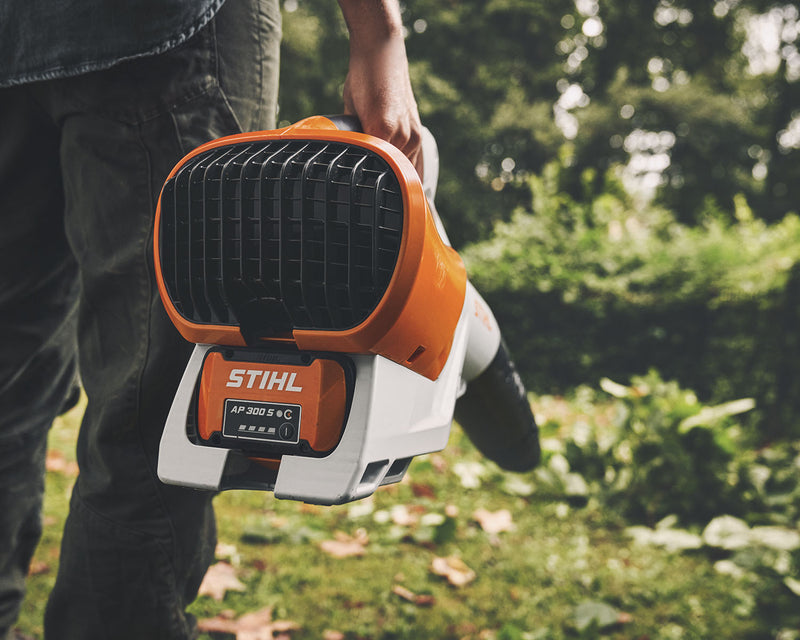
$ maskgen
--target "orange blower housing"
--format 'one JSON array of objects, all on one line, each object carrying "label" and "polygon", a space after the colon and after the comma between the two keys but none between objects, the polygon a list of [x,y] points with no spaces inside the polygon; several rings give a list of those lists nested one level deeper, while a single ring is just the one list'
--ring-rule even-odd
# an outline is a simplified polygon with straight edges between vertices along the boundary
[{"label": "orange blower housing", "polygon": [[328,119],[317,115],[283,129],[230,136],[212,141],[191,152],[173,169],[161,193],[156,215],[155,251],[158,285],[167,313],[184,338],[194,343],[255,347],[283,345],[303,351],[381,355],[435,381],[446,362],[465,298],[466,274],[460,256],[440,239],[415,169],[403,154],[390,144],[361,133],[340,130]]},{"label": "orange blower housing", "polygon": [[167,313],[183,337],[194,343],[218,345],[205,356],[187,428],[195,441],[212,446],[240,448],[255,458],[277,459],[286,453],[314,456],[327,455],[340,441],[352,398],[354,367],[346,354],[380,355],[434,381],[447,361],[465,300],[466,273],[459,255],[441,240],[416,171],[404,155],[391,145],[365,134],[339,130],[331,120],[317,116],[280,130],[249,133],[217,139],[191,152],[174,168],[163,187],[156,214],[155,253],[158,285]]}]

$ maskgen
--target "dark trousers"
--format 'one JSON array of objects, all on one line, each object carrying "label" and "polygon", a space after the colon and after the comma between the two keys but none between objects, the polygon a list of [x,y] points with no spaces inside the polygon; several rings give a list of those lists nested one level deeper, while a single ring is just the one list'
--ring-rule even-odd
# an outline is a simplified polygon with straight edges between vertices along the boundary
[{"label": "dark trousers", "polygon": [[163,55],[123,62],[103,72],[0,90],[0,537],[0,638],[4,638],[19,612],[27,566],[40,534],[44,443],[50,423],[69,401],[78,372],[89,400],[76,447],[80,469],[63,538],[59,573],[47,609],[45,625],[47,639],[184,639],[195,634],[184,607],[192,601],[215,550],[215,526],[210,493],[163,485],[155,475],[159,439],[167,411],[191,348],[172,327],[158,297],[154,277],[152,243],[154,210],[162,182],[176,162],[192,148],[217,136],[274,127],[281,17],[275,0],[228,0],[213,21],[185,44]]}]

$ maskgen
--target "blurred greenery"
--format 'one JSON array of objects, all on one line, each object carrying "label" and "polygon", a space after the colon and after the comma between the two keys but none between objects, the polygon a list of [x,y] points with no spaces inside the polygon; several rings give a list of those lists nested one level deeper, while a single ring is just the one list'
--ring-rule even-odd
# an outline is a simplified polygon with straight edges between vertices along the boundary
[{"label": "blurred greenery", "polygon": [[678,222],[670,211],[656,204],[637,207],[611,174],[598,194],[579,203],[559,188],[561,168],[554,162],[531,181],[534,215],[519,208],[509,222],[496,225],[494,236],[463,251],[473,280],[494,310],[529,386],[540,392],[562,392],[582,383],[596,383],[603,375],[623,379],[655,368],[716,403],[737,397],[756,397],[758,408],[749,421],[761,430],[761,441],[798,433],[800,401],[796,364],[798,360],[800,221],[793,213],[771,225],[755,217],[742,195],[736,196],[736,222],[731,222],[712,205],[702,214],[703,223],[691,226]]},{"label": "blurred greenery", "polygon": [[[775,222],[795,208],[800,194],[797,107],[800,102],[800,55],[797,50],[799,14],[796,3],[761,0],[718,0],[706,3],[682,3],[671,0],[648,0],[632,4],[618,0],[406,0],[402,5],[414,86],[423,120],[438,138],[443,161],[438,205],[456,247],[488,237],[495,220],[506,219],[517,207],[530,208],[526,177],[560,156],[566,161],[562,187],[574,198],[581,199],[587,167],[600,184],[609,168],[624,167],[631,182],[650,191],[683,222],[697,222],[711,200],[732,220],[735,195],[742,193],[760,218]],[[280,119],[287,123],[314,113],[338,112],[346,64],[347,36],[336,6],[327,0],[290,0],[284,3],[283,73],[280,100]]]},{"label": "blurred greenery", "polygon": [[[799,432],[800,392],[794,368],[800,354],[800,273],[798,269],[800,178],[800,11],[795,3],[760,0],[717,0],[707,3],[649,0],[632,4],[614,0],[405,0],[402,7],[413,81],[423,121],[436,135],[442,160],[437,205],[454,245],[465,254],[472,277],[494,309],[528,384],[537,392],[556,393],[609,376],[625,379],[655,368],[713,402],[744,396],[755,396],[758,407],[750,419],[766,440]],[[327,0],[288,0],[283,3],[285,32],[279,118],[285,124],[308,115],[340,111],[342,83],[346,72],[347,33],[336,6]]]}]

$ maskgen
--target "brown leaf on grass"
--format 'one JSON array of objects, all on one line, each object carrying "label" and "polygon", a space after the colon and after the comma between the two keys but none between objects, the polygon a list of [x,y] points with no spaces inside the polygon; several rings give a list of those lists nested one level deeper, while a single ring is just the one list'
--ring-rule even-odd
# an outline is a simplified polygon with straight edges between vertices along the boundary
[{"label": "brown leaf on grass", "polygon": [[250,562],[250,566],[257,571],[262,572],[268,571],[269,564],[264,560],[260,558],[255,558]]},{"label": "brown leaf on grass", "polygon": [[30,563],[28,571],[28,575],[31,576],[39,575],[47,573],[51,570],[50,564],[44,561],[38,560],[34,560]]},{"label": "brown leaf on grass", "polygon": [[461,622],[460,624],[454,625],[450,628],[455,635],[464,640],[470,639],[480,631],[478,627],[474,623],[468,622]]},{"label": "brown leaf on grass", "polygon": [[618,619],[618,624],[630,624],[633,620],[633,616],[626,612],[619,612]]},{"label": "brown leaf on grass", "polygon": [[322,640],[345,640],[345,634],[339,631],[333,630],[325,630],[322,636]]},{"label": "brown leaf on grass", "polygon": [[485,532],[491,534],[495,534],[514,530],[515,526],[512,519],[511,513],[506,509],[491,512],[482,508],[477,510],[473,513],[473,517]]},{"label": "brown leaf on grass", "polygon": [[75,461],[68,461],[62,452],[50,449],[47,453],[45,463],[45,467],[46,471],[51,472],[61,473],[67,476],[73,477],[78,475],[79,468]]},{"label": "brown leaf on grass", "polygon": [[237,591],[245,591],[246,587],[236,576],[236,569],[231,565],[226,562],[219,562],[209,567],[204,577],[198,592],[198,596],[206,595],[212,597],[215,601],[220,601],[224,598],[226,591],[230,590]]},{"label": "brown leaf on grass", "polygon": [[230,612],[223,612],[214,618],[198,620],[198,630],[204,633],[226,633],[235,635],[236,640],[290,640],[291,632],[301,629],[300,625],[292,621],[284,620],[272,621],[272,607],[267,607],[258,611],[246,614],[236,619],[232,617]]},{"label": "brown leaf on grass", "polygon": [[423,498],[436,499],[436,494],[435,489],[430,485],[426,484],[411,482],[411,488],[413,493],[415,497],[419,498]]},{"label": "brown leaf on grass", "polygon": [[446,558],[442,557],[435,557],[432,562],[431,569],[434,574],[445,577],[452,586],[461,587],[471,582],[476,578],[475,572],[471,569],[458,556],[450,556]]},{"label": "brown leaf on grass", "polygon": [[393,593],[404,600],[418,606],[425,607],[431,606],[436,603],[433,595],[416,594],[402,585],[395,585],[392,589],[392,593]]},{"label": "brown leaf on grass", "polygon": [[359,528],[353,536],[338,531],[334,533],[335,540],[327,540],[320,543],[321,550],[330,555],[337,558],[343,558],[364,555],[366,546],[369,541],[367,531]]},{"label": "brown leaf on grass", "polygon": [[318,515],[323,509],[318,505],[310,504],[306,503],[302,503],[298,506],[298,510],[301,514],[310,515]]}]

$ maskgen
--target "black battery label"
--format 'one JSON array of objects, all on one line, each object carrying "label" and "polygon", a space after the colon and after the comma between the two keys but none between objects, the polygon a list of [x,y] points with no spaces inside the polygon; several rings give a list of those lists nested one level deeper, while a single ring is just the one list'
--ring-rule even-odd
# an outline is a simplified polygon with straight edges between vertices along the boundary
[{"label": "black battery label", "polygon": [[299,440],[301,413],[301,405],[231,399],[226,399],[225,404],[223,431],[224,436],[264,441],[270,441],[288,444],[297,444]]}]

